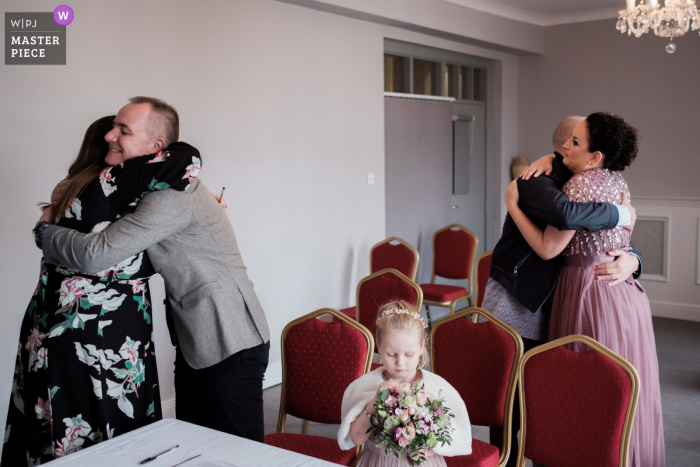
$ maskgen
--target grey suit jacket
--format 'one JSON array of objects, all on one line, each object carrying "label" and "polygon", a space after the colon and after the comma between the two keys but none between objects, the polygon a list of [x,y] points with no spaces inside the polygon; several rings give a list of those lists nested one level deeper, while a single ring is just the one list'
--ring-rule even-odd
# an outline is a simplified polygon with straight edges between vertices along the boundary
[{"label": "grey suit jacket", "polygon": [[125,216],[100,233],[83,234],[71,229],[51,225],[44,231],[42,241],[45,262],[92,273],[107,269],[138,252],[146,250],[155,269],[164,278],[168,301],[172,308],[174,325],[180,348],[189,365],[197,369],[209,367],[237,352],[269,341],[270,335],[264,312],[255,293],[239,251],[233,229],[224,211],[201,182],[197,180],[184,192],[167,189],[147,194],[133,213]]}]

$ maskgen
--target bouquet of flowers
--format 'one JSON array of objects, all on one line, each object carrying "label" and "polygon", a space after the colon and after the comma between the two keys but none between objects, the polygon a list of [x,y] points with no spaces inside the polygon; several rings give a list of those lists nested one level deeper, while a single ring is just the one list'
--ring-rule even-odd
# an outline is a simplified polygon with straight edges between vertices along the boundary
[{"label": "bouquet of flowers", "polygon": [[446,406],[440,390],[437,398],[424,389],[424,384],[414,388],[409,382],[398,385],[398,392],[383,388],[379,391],[378,399],[373,404],[378,413],[370,418],[371,425],[368,431],[377,443],[376,448],[385,448],[388,457],[394,455],[400,459],[405,459],[412,467],[417,466],[425,461],[427,453],[438,444],[442,445],[451,443],[450,432],[454,430],[453,423],[454,416]]}]

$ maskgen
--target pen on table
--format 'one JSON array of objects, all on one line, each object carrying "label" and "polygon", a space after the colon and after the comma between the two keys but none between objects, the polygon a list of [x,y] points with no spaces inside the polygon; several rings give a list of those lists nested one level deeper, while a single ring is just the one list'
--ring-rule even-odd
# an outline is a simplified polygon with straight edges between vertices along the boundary
[{"label": "pen on table", "polygon": [[148,463],[154,460],[155,460],[162,455],[167,453],[179,447],[179,445],[176,445],[164,451],[146,459],[140,462],[141,465]]},{"label": "pen on table", "polygon": [[185,463],[191,460],[201,456],[201,454],[194,456],[173,466],[171,467],[176,467]]}]

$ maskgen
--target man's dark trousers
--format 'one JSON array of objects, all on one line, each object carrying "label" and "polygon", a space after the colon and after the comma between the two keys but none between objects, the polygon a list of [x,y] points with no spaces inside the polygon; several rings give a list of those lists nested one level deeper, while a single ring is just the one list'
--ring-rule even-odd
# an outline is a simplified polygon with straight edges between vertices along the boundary
[{"label": "man's dark trousers", "polygon": [[176,415],[177,419],[256,441],[264,442],[263,383],[264,375],[268,364],[270,344],[269,342],[243,350],[210,367],[202,369],[193,369],[185,360],[179,348],[176,348],[175,377],[176,403]]},{"label": "man's dark trousers", "polygon": [[[518,454],[518,433],[520,429],[520,400],[518,391],[518,387],[516,387],[511,426],[511,451],[507,462],[506,467],[515,467]],[[498,447],[499,451],[503,449],[503,427],[490,427],[490,444]],[[537,346],[544,344],[544,342],[523,338],[524,352],[526,352]]]}]

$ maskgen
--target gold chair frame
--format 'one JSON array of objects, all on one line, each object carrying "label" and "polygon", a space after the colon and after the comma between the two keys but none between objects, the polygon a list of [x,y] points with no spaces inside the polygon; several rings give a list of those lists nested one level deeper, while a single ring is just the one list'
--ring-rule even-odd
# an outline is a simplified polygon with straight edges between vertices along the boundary
[{"label": "gold chair frame", "polygon": [[[379,271],[364,278],[359,282],[356,291],[356,319],[359,324],[360,322],[360,315],[361,311],[360,302],[360,292],[362,285],[366,282],[384,274],[389,273],[394,275],[410,285],[415,290],[417,297],[416,309],[420,312],[423,301],[423,292],[419,285],[399,271],[392,268],[388,268]],[[377,319],[376,315],[373,319]]]},{"label": "gold chair frame", "polygon": [[410,244],[401,238],[399,237],[393,236],[382,241],[372,246],[370,253],[370,272],[372,269],[372,253],[376,247],[392,241],[396,241],[408,248],[414,255],[414,264],[412,270],[410,279],[415,281],[418,269],[419,262],[420,256],[418,251]]},{"label": "gold chair frame", "polygon": [[476,255],[478,248],[479,240],[477,235],[463,226],[455,223],[447,226],[435,232],[432,239],[432,246],[433,260],[430,284],[434,284],[436,276],[435,271],[435,238],[441,233],[447,230],[457,228],[465,232],[474,239],[474,243],[472,253],[472,260],[469,269],[468,285],[466,294],[451,301],[441,302],[428,300],[424,300],[429,321],[432,327],[432,318],[429,306],[450,307],[450,315],[454,314],[457,303],[464,300],[468,300],[469,307],[473,307],[472,295],[474,280],[474,270]]},{"label": "gold chair frame", "polygon": [[503,445],[500,454],[498,467],[505,467],[508,461],[512,441],[511,436],[512,416],[515,397],[515,393],[519,376],[519,371],[523,357],[524,345],[521,336],[515,330],[489,311],[478,307],[472,307],[453,314],[442,319],[436,323],[431,332],[430,348],[431,368],[431,372],[435,372],[434,347],[434,339],[436,331],[439,327],[453,320],[463,318],[468,319],[467,317],[472,314],[471,321],[476,323],[479,315],[484,317],[509,335],[515,343],[515,355],[509,378],[506,396],[504,415],[503,438]]},{"label": "gold chair frame", "polygon": [[484,253],[477,258],[475,262],[474,269],[475,282],[474,293],[474,300],[473,302],[475,306],[478,306],[479,296],[479,270],[478,266],[481,260],[486,257],[493,254],[493,250]]},{"label": "gold chair frame", "polygon": [[[524,369],[527,362],[531,357],[554,348],[575,342],[583,343],[611,359],[627,372],[631,381],[631,391],[621,437],[619,460],[619,467],[627,467],[631,434],[640,392],[640,382],[638,373],[632,364],[614,352],[590,337],[582,335],[571,335],[552,341],[529,350],[522,359],[519,370],[519,380],[524,382]],[[520,443],[516,467],[525,467],[526,460],[524,454],[526,443],[527,428],[526,423],[526,408],[524,384],[520,384],[519,389],[521,422],[520,435]]]},{"label": "gold chair frame", "polygon": [[[284,344],[287,334],[290,329],[298,324],[323,315],[329,314],[335,317],[340,321],[358,330],[364,337],[368,347],[368,351],[365,360],[363,374],[369,373],[374,353],[374,340],[369,330],[358,322],[335,309],[329,308],[322,308],[300,317],[292,321],[285,326],[281,336],[282,381],[282,385],[277,428],[277,433],[284,433],[286,422],[286,398],[287,372],[285,348]],[[308,435],[309,420],[302,420],[302,435]],[[362,446],[357,446],[356,451],[355,461],[351,463],[351,467],[355,465],[359,459],[362,452]]]}]

